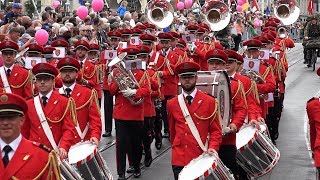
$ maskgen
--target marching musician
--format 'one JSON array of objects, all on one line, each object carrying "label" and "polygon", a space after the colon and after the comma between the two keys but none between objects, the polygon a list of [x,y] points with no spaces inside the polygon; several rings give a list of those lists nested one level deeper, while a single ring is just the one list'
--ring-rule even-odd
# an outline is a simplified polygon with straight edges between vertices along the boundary
[{"label": "marching musician", "polygon": [[88,60],[94,64],[96,68],[96,76],[97,82],[93,88],[94,88],[97,94],[98,98],[99,106],[101,106],[101,101],[102,95],[100,83],[100,61],[99,63],[100,57],[100,46],[97,44],[92,43],[92,44],[89,45],[88,56]]},{"label": "marching musician", "polygon": [[171,46],[171,41],[175,38],[169,33],[162,32],[158,34],[158,37],[160,41],[161,50],[159,51],[164,60],[163,62],[162,71],[159,71],[159,74],[163,81],[162,80],[161,92],[162,92],[164,96],[164,100],[162,102],[162,118],[164,126],[164,130],[163,137],[168,138],[169,136],[169,131],[167,113],[166,106],[167,100],[177,95],[178,89],[178,84],[177,77],[174,71],[174,67],[176,66],[179,59],[179,55],[172,51]]},{"label": "marching musician", "polygon": [[[219,156],[224,164],[231,170],[235,177],[238,177],[239,173],[237,168],[236,157],[237,148],[236,145],[236,134],[240,129],[244,123],[247,113],[247,104],[244,90],[241,81],[235,79],[234,74],[229,73],[231,85],[231,99],[232,119],[229,125],[230,132],[223,136],[221,145],[219,151]],[[208,63],[208,68],[210,71],[217,70],[225,70],[226,64],[230,63],[227,55],[223,50],[216,49],[212,49],[206,53],[205,58]],[[229,60],[233,61],[232,59]]]},{"label": "marching musician", "polygon": [[32,97],[33,93],[32,84],[32,77],[31,72],[24,68],[15,64],[15,58],[17,54],[19,47],[16,43],[10,40],[5,40],[0,43],[0,50],[2,54],[3,61],[3,65],[0,69],[0,73],[1,81],[0,85],[2,89],[2,92],[11,93],[13,93],[19,95],[24,98],[27,98]]},{"label": "marching musician", "polygon": [[262,113],[259,102],[259,96],[255,82],[246,76],[242,75],[238,72],[237,73],[238,67],[242,65],[244,61],[242,56],[236,52],[232,50],[225,50],[226,55],[227,54],[228,58],[228,62],[226,65],[226,70],[229,76],[234,78],[233,79],[241,82],[244,88],[248,108],[247,110],[248,118],[248,122],[252,124],[258,124],[258,122],[264,122],[264,120],[261,115]]},{"label": "marching musician", "polygon": [[77,123],[75,127],[77,134],[74,139],[74,144],[84,141],[90,140],[90,141],[98,146],[101,135],[101,119],[99,110],[98,105],[97,95],[95,89],[92,90],[87,87],[77,84],[76,81],[77,76],[80,69],[80,65],[78,61],[71,57],[65,57],[58,62],[57,67],[60,71],[60,75],[64,86],[59,89],[59,93],[67,96],[68,98],[71,97],[74,102],[75,107],[71,110],[74,116],[76,116]]},{"label": "marching musician", "polygon": [[[172,160],[171,160],[174,177],[177,180],[180,172],[191,160],[196,158],[205,152],[211,154],[211,155],[216,154],[219,149],[222,138],[221,128],[218,116],[218,103],[214,98],[200,91],[196,87],[197,78],[197,73],[200,69],[199,65],[193,62],[186,61],[176,66],[175,71],[179,76],[179,80],[183,89],[180,95],[168,100],[167,107],[170,132],[170,140],[172,147]],[[199,143],[191,133],[190,127],[197,131],[200,137]],[[186,123],[185,115],[182,113],[189,110],[190,117]],[[204,145],[208,136],[209,136],[208,147],[204,147]]]},{"label": "marching musician", "polygon": [[[132,88],[120,89],[114,79],[110,86],[110,91],[111,95],[114,95],[116,99],[113,114],[115,120],[116,136],[116,151],[117,167],[118,179],[125,179],[126,157],[127,152],[132,159],[131,160],[134,170],[134,177],[141,177],[140,162],[142,154],[142,137],[144,117],[144,107],[143,103],[136,104],[132,104],[128,98],[132,99],[136,101],[142,98],[146,97],[150,95],[150,91],[148,85],[146,81],[136,88]],[[128,53],[126,58],[131,60],[137,57],[128,54],[137,54],[140,50],[135,47],[131,47],[123,50],[123,51]],[[144,74],[144,71],[140,69],[135,69],[137,70],[132,70],[132,73],[137,82],[140,82]],[[117,67],[112,72],[113,76],[117,76],[118,73],[122,73]]]},{"label": "marching musician", "polygon": [[[143,147],[145,152],[145,156],[144,163],[146,167],[150,167],[152,160],[151,147],[150,147],[153,140],[154,122],[156,114],[155,106],[153,101],[159,97],[160,85],[161,84],[160,79],[157,72],[149,66],[144,73],[144,79],[147,80],[149,89],[150,89],[150,96],[144,98],[144,122],[143,143]],[[141,45],[143,46],[138,47],[140,48],[140,52],[137,54],[137,58],[142,60],[143,61],[147,64],[149,59],[149,54],[152,50],[146,46]]]},{"label": "marching musician", "polygon": [[53,53],[55,50],[55,48],[50,46],[45,47],[42,49],[44,49],[42,55],[42,57],[46,59],[46,62],[50,64],[55,66],[55,60],[53,58]]},{"label": "marching musician", "polygon": [[[58,48],[64,48],[65,54],[63,55],[66,55],[68,51],[69,47],[69,43],[66,40],[62,39],[56,39],[58,40],[54,40],[51,45],[51,47]],[[59,59],[53,59],[50,63],[50,64],[55,66],[56,68],[57,62],[58,64]],[[63,53],[60,49],[56,49],[54,52],[56,56],[62,56],[59,54]]]},{"label": "marching musician", "polygon": [[0,162],[0,179],[45,179],[55,180],[58,172],[56,159],[55,158],[55,154],[50,150],[44,146],[38,143],[27,140],[21,133],[21,127],[24,122],[28,107],[25,100],[18,95],[6,93],[0,93],[0,150],[2,159]]},{"label": "marching musician", "polygon": [[[264,96],[275,91],[276,85],[275,78],[273,74],[272,68],[265,63],[264,63],[260,61],[259,73],[264,80],[264,82],[261,82],[257,84],[258,92],[260,96],[261,94],[260,103],[262,114],[264,119],[266,118],[268,107],[266,102],[265,104],[265,101]],[[250,58],[258,60],[260,55],[260,48],[263,46],[261,41],[255,39],[251,39],[251,40],[246,41],[242,44],[247,47],[246,54],[248,58]]]},{"label": "marching musician", "polygon": [[71,120],[70,113],[70,101],[66,97],[61,95],[53,89],[54,85],[54,79],[58,74],[58,70],[53,66],[47,63],[39,63],[33,67],[32,72],[36,78],[36,82],[35,84],[39,92],[37,96],[27,100],[28,110],[26,117],[21,130],[23,136],[29,140],[38,142],[44,145],[57,151],[62,158],[67,158],[67,152],[72,144],[75,137],[74,131],[75,122]]},{"label": "marching musician", "polygon": [[[109,76],[110,69],[109,68],[107,65],[107,61],[104,60],[106,64],[104,80],[103,81],[103,87],[102,87],[104,95],[104,106],[105,128],[105,132],[103,135],[103,137],[110,137],[111,135],[112,129],[113,109],[113,96],[111,95],[109,90],[110,86],[111,80]],[[118,48],[119,42],[120,42],[121,34],[119,31],[111,31],[107,33],[107,34],[109,38],[109,48],[108,46],[107,50],[117,50],[117,54],[121,53],[120,52],[120,48]],[[105,58],[104,57],[104,55],[105,51],[103,51],[101,57]]]},{"label": "marching musician", "polygon": [[29,57],[42,57],[42,54],[44,50],[43,47],[35,43],[31,44],[30,43],[27,47],[28,49],[26,53],[26,56]]},{"label": "marching musician", "polygon": [[[148,47],[150,50],[148,62],[148,66],[152,69],[157,72],[157,76],[159,76],[160,71],[165,72],[161,70],[164,68],[164,59],[162,55],[161,57],[160,52],[159,52],[155,50],[155,44],[156,38],[154,35],[145,33],[140,36],[141,42],[142,40],[142,45]],[[160,90],[158,96],[159,97],[158,101],[154,103],[158,103],[155,107],[156,114],[154,122],[154,130],[155,146],[157,150],[160,150],[162,146],[162,123],[161,112],[162,108],[159,99],[163,101],[164,100],[164,96],[162,92]],[[162,80],[159,78],[160,83],[159,84],[160,88],[161,86]]]}]

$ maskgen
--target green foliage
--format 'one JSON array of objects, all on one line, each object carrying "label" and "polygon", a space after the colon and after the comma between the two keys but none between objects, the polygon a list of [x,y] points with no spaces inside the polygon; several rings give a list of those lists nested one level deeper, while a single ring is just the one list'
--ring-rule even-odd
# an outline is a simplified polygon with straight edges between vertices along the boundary
[{"label": "green foliage", "polygon": [[34,6],[30,0],[26,0],[24,3],[25,7],[25,11],[28,16],[32,18],[33,17],[33,13],[37,10],[35,10]]}]

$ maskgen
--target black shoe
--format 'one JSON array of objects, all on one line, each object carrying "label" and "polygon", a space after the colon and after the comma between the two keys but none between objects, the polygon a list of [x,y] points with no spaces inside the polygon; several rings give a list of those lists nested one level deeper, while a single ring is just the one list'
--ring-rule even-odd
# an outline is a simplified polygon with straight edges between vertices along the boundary
[{"label": "black shoe", "polygon": [[311,64],[308,64],[307,67],[311,67]]},{"label": "black shoe", "polygon": [[168,132],[164,132],[162,136],[162,137],[167,138],[169,138],[169,133]]},{"label": "black shoe", "polygon": [[106,137],[110,137],[111,136],[111,132],[106,132],[101,136]]},{"label": "black shoe", "polygon": [[133,166],[129,166],[129,167],[126,172],[129,173],[133,173],[134,171],[134,167]]},{"label": "black shoe", "polygon": [[125,180],[126,179],[125,175],[118,175],[118,180]]},{"label": "black shoe", "polygon": [[144,163],[146,167],[150,167],[150,166],[152,162],[152,158],[151,149],[150,149],[146,151],[145,154],[145,158]]},{"label": "black shoe", "polygon": [[137,168],[133,174],[134,178],[139,178],[141,176],[141,172],[140,167],[138,170]]},{"label": "black shoe", "polygon": [[161,149],[162,145],[162,140],[156,140],[155,145],[156,149],[159,150]]},{"label": "black shoe", "polygon": [[304,61],[303,64],[307,64],[307,61]]}]

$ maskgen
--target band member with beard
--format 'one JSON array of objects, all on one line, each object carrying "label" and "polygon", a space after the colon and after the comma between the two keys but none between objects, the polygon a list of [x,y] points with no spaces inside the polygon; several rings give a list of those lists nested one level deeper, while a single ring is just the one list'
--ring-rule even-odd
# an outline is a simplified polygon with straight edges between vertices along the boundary
[{"label": "band member with beard", "polygon": [[[117,174],[119,175],[118,179],[125,179],[126,158],[126,154],[128,153],[132,163],[134,170],[133,177],[141,177],[140,162],[142,154],[142,137],[144,117],[144,107],[143,103],[135,104],[135,105],[130,102],[128,98],[130,98],[136,101],[142,98],[148,97],[150,93],[147,82],[145,80],[139,87],[135,88],[120,89],[114,79],[110,86],[110,93],[116,97],[116,100],[114,108],[113,116],[115,120],[116,132],[116,144]],[[123,50],[123,51],[128,53],[124,61],[126,61],[129,57],[131,61],[137,57],[128,54],[132,54],[137,54],[140,50],[134,47],[130,47]],[[132,70],[132,73],[137,82],[140,82],[144,74],[144,71],[140,69]],[[117,74],[122,72],[118,69],[114,68],[112,72],[112,76],[117,76]]]},{"label": "band member with beard", "polygon": [[85,141],[89,140],[98,146],[101,135],[101,119],[99,110],[98,105],[96,91],[80,85],[76,83],[76,80],[80,66],[79,62],[75,59],[71,57],[65,57],[58,62],[57,67],[60,71],[61,78],[63,82],[63,87],[59,88],[59,93],[68,96],[66,97],[71,97],[75,104],[75,106],[72,112],[74,116],[76,116],[77,123],[75,127],[77,135],[74,139],[74,144]]},{"label": "band member with beard", "polygon": [[178,89],[178,82],[177,77],[174,71],[174,67],[176,66],[179,59],[179,57],[176,53],[172,51],[170,42],[174,39],[172,35],[169,33],[160,33],[159,32],[158,37],[160,41],[161,50],[159,52],[162,57],[163,57],[164,61],[163,60],[164,63],[162,67],[162,71],[159,71],[159,74],[163,81],[162,80],[161,92],[162,92],[164,96],[164,100],[162,102],[162,118],[164,126],[164,130],[163,137],[168,138],[169,136],[169,130],[168,123],[166,106],[167,100],[177,95]]},{"label": "band member with beard", "polygon": [[36,86],[39,92],[39,94],[33,98],[27,100],[28,110],[25,120],[22,127],[22,135],[29,140],[38,142],[44,145],[57,151],[62,158],[66,158],[69,149],[73,142],[75,135],[75,128],[74,130],[75,123],[70,117],[70,105],[71,101],[67,98],[61,95],[56,91],[53,90],[54,80],[58,74],[58,70],[53,66],[47,63],[40,63],[33,67],[32,71],[36,78]]},{"label": "band member with beard", "polygon": [[[163,70],[164,66],[164,60],[163,56],[159,55],[161,54],[155,50],[155,46],[154,44],[156,40],[156,37],[150,34],[144,34],[140,36],[141,41],[142,39],[142,44],[150,49],[149,57],[148,62],[148,67],[149,67],[155,71],[156,71],[158,79],[159,82],[160,80],[159,86],[161,87],[161,81],[159,74],[161,70],[163,74],[162,68]],[[162,102],[158,100],[164,100],[164,96],[160,89],[158,96],[160,98],[155,101],[155,108],[156,114],[154,124],[154,131],[155,145],[156,149],[160,150],[162,146],[162,116],[161,118]]]},{"label": "band member with beard", "polygon": [[[112,129],[113,109],[113,97],[110,93],[109,88],[110,88],[111,78],[109,74],[112,70],[106,65],[108,64],[108,60],[104,59],[105,55],[105,51],[104,50],[101,54],[100,58],[102,63],[101,62],[102,67],[105,63],[106,68],[103,69],[105,69],[105,73],[103,83],[103,87],[102,87],[104,95],[104,106],[105,128],[105,132],[102,137],[110,137],[111,135]],[[107,34],[109,38],[109,45],[106,50],[117,50],[117,54],[121,53],[120,52],[120,48],[118,48],[118,45],[120,41],[121,35],[122,34],[118,31],[111,31]]]},{"label": "band member with beard", "polygon": [[98,85],[96,70],[96,66],[91,62],[87,59],[87,53],[89,49],[89,45],[90,46],[88,42],[84,40],[79,40],[75,43],[76,59],[80,62],[81,68],[81,72],[82,78],[79,83],[86,86],[94,88],[97,90],[98,88],[97,83]]},{"label": "band member with beard", "polygon": [[264,123],[264,119],[262,117],[261,113],[262,113],[259,102],[259,96],[255,82],[249,78],[243,75],[239,74],[239,72],[237,72],[238,68],[243,62],[243,57],[239,54],[236,52],[232,50],[225,50],[224,52],[227,54],[228,58],[228,63],[226,63],[226,70],[229,76],[234,78],[234,80],[239,81],[242,83],[246,97],[247,104],[248,108],[247,112],[248,116],[248,123],[256,125],[260,122]]},{"label": "band member with beard", "polygon": [[54,152],[47,148],[41,144],[27,140],[21,133],[21,127],[25,119],[25,116],[28,110],[28,107],[25,100],[21,97],[15,94],[1,93],[0,96],[0,150],[2,159],[0,162],[0,179],[48,179],[53,180],[57,178],[56,176],[59,172]]},{"label": "band member with beard", "polygon": [[10,40],[5,40],[0,43],[0,50],[2,54],[3,61],[3,65],[0,69],[0,75],[1,79],[0,86],[3,92],[16,94],[24,98],[27,98],[32,97],[33,93],[32,82],[32,73],[26,69],[20,66],[16,65],[15,64],[15,58],[17,54],[19,47],[16,43]]},{"label": "band member with beard", "polygon": [[[176,66],[175,71],[179,76],[179,80],[182,87],[182,92],[180,95],[168,100],[167,107],[170,132],[170,140],[172,147],[172,158],[171,160],[174,177],[177,180],[180,172],[191,160],[196,158],[205,152],[211,155],[216,154],[219,149],[222,138],[221,128],[218,116],[218,102],[212,97],[204,93],[196,88],[197,77],[197,71],[201,70],[200,67],[197,63],[185,61]],[[193,121],[195,130],[198,131],[202,144],[206,144],[207,137],[209,137],[208,142],[208,147],[201,148],[191,131],[183,113],[185,110],[189,111],[191,117],[191,121]],[[182,108],[181,103],[184,103],[187,109]]]},{"label": "band member with beard", "polygon": [[[244,123],[247,113],[247,104],[244,90],[241,81],[236,80],[231,76],[235,74],[228,74],[230,78],[231,86],[231,103],[232,117],[231,122],[229,125],[230,132],[228,132],[223,136],[222,143],[219,150],[219,156],[224,164],[231,170],[235,177],[239,177],[239,172],[236,161],[236,154],[237,150],[236,143],[236,134],[240,129]],[[228,62],[228,57],[226,53],[222,50],[214,49],[207,52],[205,58],[208,62],[208,67],[210,71],[217,70],[225,70],[226,65]]]},{"label": "band member with beard", "polygon": [[[275,91],[276,85],[275,78],[273,74],[272,68],[270,66],[266,66],[263,62],[260,62],[260,68],[258,73],[261,75],[264,80],[264,82],[258,82],[257,84],[258,92],[260,96],[260,104],[263,118],[267,118],[266,117],[268,110],[268,105],[265,101],[264,96]],[[245,41],[242,45],[247,46],[246,55],[249,58],[255,59],[259,59],[260,52],[260,48],[263,46],[261,41],[253,39],[251,40]]]}]

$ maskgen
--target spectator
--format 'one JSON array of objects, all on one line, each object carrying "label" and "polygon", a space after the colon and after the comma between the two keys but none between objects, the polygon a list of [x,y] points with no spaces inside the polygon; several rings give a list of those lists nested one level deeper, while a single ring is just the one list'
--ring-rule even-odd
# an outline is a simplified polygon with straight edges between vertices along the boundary
[{"label": "spectator", "polygon": [[125,14],[127,5],[129,3],[125,0],[123,0],[121,3],[121,5],[118,9],[117,11],[118,15],[119,16],[123,16]]},{"label": "spectator", "polygon": [[238,51],[240,43],[242,39],[242,35],[244,31],[244,26],[241,19],[239,17],[234,24],[234,28],[235,28],[237,32],[237,36],[233,37],[235,45],[234,49],[232,50],[237,51]]},{"label": "spectator", "polygon": [[14,3],[12,7],[12,11],[11,9],[6,15],[4,19],[4,24],[8,24],[7,23],[15,21],[18,16],[21,12],[22,7],[21,4],[17,3]]}]

